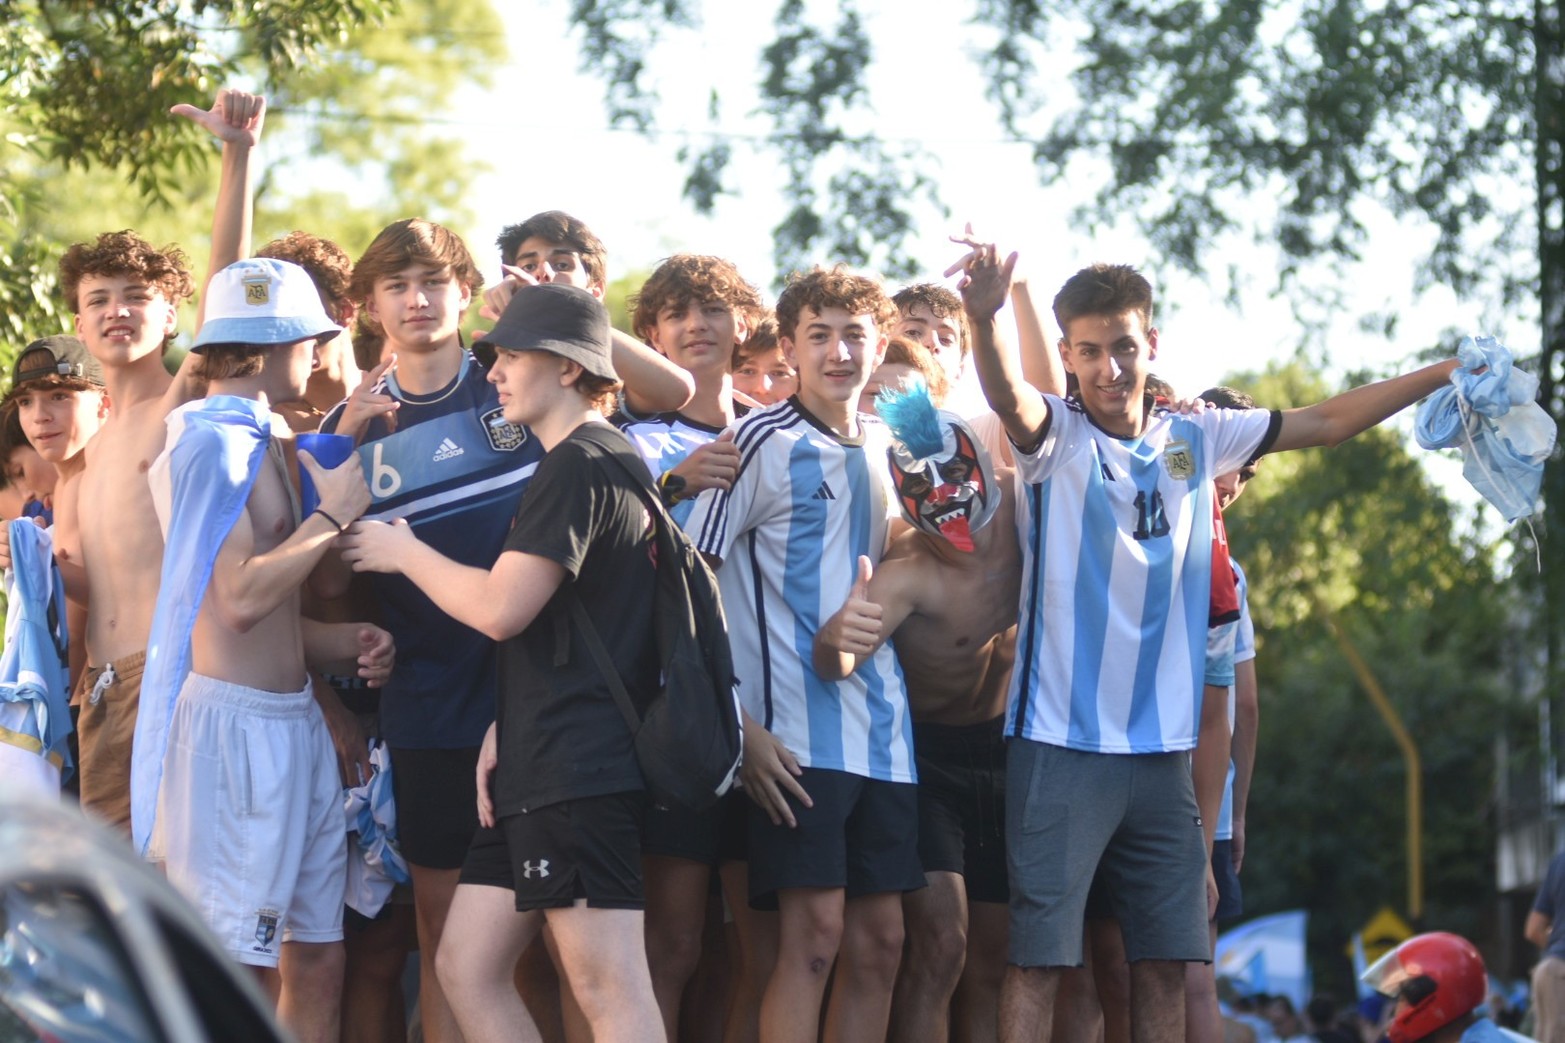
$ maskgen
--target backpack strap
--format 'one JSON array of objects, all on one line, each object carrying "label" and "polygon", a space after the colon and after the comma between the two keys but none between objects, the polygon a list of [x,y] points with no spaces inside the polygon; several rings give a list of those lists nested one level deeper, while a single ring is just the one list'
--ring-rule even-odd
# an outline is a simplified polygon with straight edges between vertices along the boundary
[{"label": "backpack strap", "polygon": [[577,592],[572,588],[569,592],[571,613],[579,628],[588,650],[609,686],[615,700],[633,736],[639,731],[642,721],[634,706],[619,674],[597,630],[593,624]]},{"label": "backpack strap", "polygon": [[[642,722],[609,653],[573,585],[569,591],[570,611],[593,659],[610,688],[616,703],[633,735],[639,731]],[[579,427],[576,433],[598,447],[604,455],[630,477],[635,490],[658,524],[667,526],[674,524],[651,486],[649,471],[639,474],[622,459],[613,444],[604,440],[593,423]],[[557,657],[562,649],[557,636]]]},{"label": "backpack strap", "polygon": [[604,452],[605,457],[631,478],[634,487],[653,518],[661,525],[677,527],[652,482],[650,471],[643,466],[640,471],[633,467],[616,451],[617,447],[603,440],[600,432],[594,430],[595,424],[586,424],[577,430],[578,435],[590,441]]}]

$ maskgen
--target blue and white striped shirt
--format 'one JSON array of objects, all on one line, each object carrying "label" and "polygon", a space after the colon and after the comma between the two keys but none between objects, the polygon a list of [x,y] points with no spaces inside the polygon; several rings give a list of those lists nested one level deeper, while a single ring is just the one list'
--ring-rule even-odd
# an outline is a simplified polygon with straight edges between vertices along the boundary
[{"label": "blue and white striped shirt", "polygon": [[1018,452],[1018,524],[1024,569],[1017,656],[1008,703],[1006,734],[1090,752],[1129,754],[1190,750],[1196,743],[1198,694],[1203,680],[1209,614],[1212,525],[1212,479],[1249,461],[1268,447],[1281,417],[1263,410],[1214,410],[1190,416],[1154,411],[1139,438],[1121,439],[1098,429],[1079,404],[1049,397],[1050,421],[1041,444],[1030,453]]},{"label": "blue and white striped shirt", "polygon": [[700,551],[723,560],[718,572],[744,709],[768,729],[806,766],[896,782],[915,782],[911,727],[903,676],[889,641],[846,680],[824,681],[813,669],[812,645],[819,626],[846,602],[855,579],[859,554],[878,563],[886,545],[889,521],[899,513],[888,466],[889,432],[877,418],[860,413],[861,437],[855,440],[840,439],[793,398],[747,416],[735,425],[741,458],[739,474],[731,491],[709,490],[698,498],[685,526]]}]

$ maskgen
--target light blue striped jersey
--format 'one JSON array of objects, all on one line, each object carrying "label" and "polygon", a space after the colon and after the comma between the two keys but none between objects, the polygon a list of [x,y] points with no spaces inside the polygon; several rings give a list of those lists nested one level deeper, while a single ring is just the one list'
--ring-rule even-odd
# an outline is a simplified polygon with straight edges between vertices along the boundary
[{"label": "light blue striped jersey", "polygon": [[[1231,565],[1238,587],[1240,610],[1240,618],[1236,625],[1234,663],[1244,662],[1255,659],[1253,623],[1248,606],[1247,595],[1247,579],[1238,562],[1231,559]],[[1232,805],[1235,765],[1231,758],[1228,770],[1215,835],[1216,840],[1232,840]],[[1229,688],[1229,720],[1231,733],[1235,722],[1236,701],[1234,688]]]},{"label": "light blue striped jersey", "polygon": [[[693,420],[677,412],[666,412],[643,417],[632,414],[622,409],[609,419],[628,439],[645,461],[655,483],[668,471],[680,464],[696,449],[715,440],[724,429]],[[669,509],[672,517],[683,527],[694,508],[695,500],[683,499]],[[738,407],[740,417],[746,414],[744,407]]]},{"label": "light blue striped jersey", "polygon": [[1238,585],[1240,606],[1240,617],[1236,637],[1234,661],[1238,663],[1253,660],[1256,656],[1254,624],[1248,607],[1247,594],[1247,577],[1237,560],[1232,560],[1231,564]]},{"label": "light blue striped jersey", "polygon": [[1183,751],[1196,745],[1197,693],[1202,685],[1211,592],[1212,479],[1266,451],[1281,417],[1263,410],[1213,410],[1188,416],[1155,410],[1139,438],[1120,439],[1097,428],[1079,404],[1049,396],[1050,422],[1037,449],[1016,453],[1019,483],[1018,524],[1024,566],[1017,650],[1007,709],[1006,734],[1090,752],[1126,754]]},{"label": "light blue striped jersey", "polygon": [[877,417],[859,414],[860,438],[842,440],[803,408],[796,397],[748,415],[736,424],[741,469],[731,491],[708,490],[697,499],[685,527],[701,552],[722,559],[718,574],[744,709],[778,738],[803,765],[893,782],[915,782],[911,726],[903,676],[889,641],[847,679],[835,682],[822,680],[812,667],[812,646],[817,629],[848,600],[860,554],[878,563],[885,548],[889,523],[899,512],[888,465],[889,433]]}]

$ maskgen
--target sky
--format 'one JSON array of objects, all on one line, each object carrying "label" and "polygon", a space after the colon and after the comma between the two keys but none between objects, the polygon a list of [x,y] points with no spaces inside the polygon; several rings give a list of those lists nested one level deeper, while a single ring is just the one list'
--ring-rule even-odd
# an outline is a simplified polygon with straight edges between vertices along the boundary
[{"label": "sky", "polygon": [[[774,276],[770,231],[782,215],[781,176],[752,140],[765,126],[753,116],[761,44],[771,39],[772,3],[704,4],[700,29],[669,34],[652,61],[653,81],[662,95],[656,139],[608,127],[601,81],[577,71],[579,36],[567,25],[565,4],[503,4],[511,59],[492,71],[493,88],[467,92],[454,121],[473,152],[493,169],[476,177],[473,241],[489,280],[499,277],[491,242],[500,227],[543,209],[563,209],[585,220],[609,247],[611,279],[628,271],[648,271],[672,252],[689,251],[726,256],[770,297]],[[1074,168],[1066,184],[1043,188],[1035,176],[1029,144],[1006,141],[971,55],[988,41],[962,18],[969,5],[913,0],[861,0],[865,27],[876,48],[869,75],[875,130],[890,141],[918,141],[931,152],[949,220],[931,215],[911,248],[933,280],[962,252],[946,239],[967,221],[1008,249],[1015,249],[1042,302],[1079,267],[1099,259],[1149,265],[1148,245],[1128,224],[1088,234],[1069,226],[1069,211],[1093,192],[1099,171]],[[1329,380],[1358,368],[1390,370],[1431,345],[1452,342],[1446,331],[1496,333],[1521,355],[1537,351],[1537,330],[1456,298],[1442,287],[1413,297],[1414,261],[1431,239],[1430,230],[1370,211],[1367,255],[1350,280],[1350,310],[1329,329],[1325,344]],[[1241,308],[1229,307],[1218,289],[1172,273],[1159,286],[1160,355],[1154,369],[1181,390],[1195,393],[1234,372],[1292,358],[1301,336],[1287,302],[1270,294],[1278,264],[1273,251],[1245,242],[1219,242],[1212,251],[1221,268],[1232,264],[1250,278]],[[706,144],[714,130],[732,137],[735,154],[728,181],[738,192],[721,200],[713,218],[698,217],[679,196],[684,173],[675,156],[680,144]],[[1474,501],[1454,462],[1428,453],[1435,478],[1463,502]],[[1358,314],[1392,311],[1401,315],[1395,342],[1358,327]],[[1069,47],[1063,45],[1050,77],[1051,97],[1069,100]],[[709,91],[716,84],[723,108],[715,126],[708,116]],[[829,22],[835,6],[811,2],[807,8]],[[1410,432],[1409,410],[1396,423]]]}]

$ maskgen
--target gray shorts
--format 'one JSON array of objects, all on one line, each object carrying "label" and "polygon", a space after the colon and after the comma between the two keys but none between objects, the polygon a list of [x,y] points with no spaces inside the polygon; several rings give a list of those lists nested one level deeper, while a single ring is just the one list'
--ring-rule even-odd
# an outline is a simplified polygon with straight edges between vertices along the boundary
[{"label": "gray shorts", "polygon": [[1098,754],[1014,738],[1008,744],[1006,816],[1007,859],[1010,879],[1010,963],[1025,967],[1081,966],[1084,911],[1095,872],[1102,874],[1112,907],[1121,924],[1128,960],[1210,961],[1211,957],[1207,925],[1205,883],[1207,861],[1187,753],[1147,754]]}]

